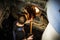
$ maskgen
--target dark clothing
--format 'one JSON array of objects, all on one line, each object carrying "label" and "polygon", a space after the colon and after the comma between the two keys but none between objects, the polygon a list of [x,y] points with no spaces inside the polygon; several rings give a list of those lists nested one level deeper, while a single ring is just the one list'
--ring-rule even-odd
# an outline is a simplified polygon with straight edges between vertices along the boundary
[{"label": "dark clothing", "polygon": [[[9,18],[3,21],[3,28],[1,32],[1,37],[0,35],[1,39],[0,40],[14,40],[13,34],[13,30],[14,26],[13,25],[16,20],[10,16]],[[34,25],[32,30],[34,31],[32,31],[34,36],[33,38],[35,38],[32,40],[41,40],[41,38],[43,31],[40,31],[42,30],[35,28]],[[25,35],[26,39],[27,38],[30,32],[30,25],[26,24],[24,25]],[[18,35],[23,34],[23,32],[18,32]],[[20,37],[19,35],[18,37]]]},{"label": "dark clothing", "polygon": [[24,39],[25,36],[23,31],[19,31],[15,32],[13,30],[13,34],[14,40],[20,40]]},{"label": "dark clothing", "polygon": [[14,24],[13,30],[13,34],[14,40],[20,40],[24,39],[25,35],[25,32],[23,31],[24,27],[19,26],[19,28],[16,24],[16,21]]},{"label": "dark clothing", "polygon": [[[18,40],[21,39],[21,40],[25,37],[26,39],[29,35],[30,31],[30,25],[29,24],[25,24],[24,26],[25,34],[24,36],[24,33],[20,31],[21,32],[17,32],[17,33],[18,39],[17,37]],[[34,36],[33,35],[33,40],[41,40],[42,32],[42,31],[33,27],[32,31]],[[20,35],[20,36],[19,37],[19,35]]]}]

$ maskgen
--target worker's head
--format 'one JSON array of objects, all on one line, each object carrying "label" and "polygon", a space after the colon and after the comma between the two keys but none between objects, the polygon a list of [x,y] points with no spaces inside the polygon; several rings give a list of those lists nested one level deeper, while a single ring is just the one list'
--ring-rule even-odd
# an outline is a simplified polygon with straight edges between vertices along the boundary
[{"label": "worker's head", "polygon": [[26,20],[26,19],[25,15],[22,15],[18,14],[18,19],[17,19],[20,24],[24,24]]}]

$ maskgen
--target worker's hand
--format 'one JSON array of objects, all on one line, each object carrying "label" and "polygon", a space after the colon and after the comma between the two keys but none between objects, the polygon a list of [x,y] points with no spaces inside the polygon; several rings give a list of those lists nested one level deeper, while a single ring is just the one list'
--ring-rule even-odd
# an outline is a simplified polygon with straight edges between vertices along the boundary
[{"label": "worker's hand", "polygon": [[33,40],[33,35],[32,35],[28,37],[27,40]]},{"label": "worker's hand", "polygon": [[31,35],[27,38],[23,39],[24,40],[33,40],[33,35]]}]

